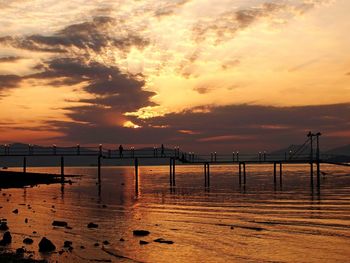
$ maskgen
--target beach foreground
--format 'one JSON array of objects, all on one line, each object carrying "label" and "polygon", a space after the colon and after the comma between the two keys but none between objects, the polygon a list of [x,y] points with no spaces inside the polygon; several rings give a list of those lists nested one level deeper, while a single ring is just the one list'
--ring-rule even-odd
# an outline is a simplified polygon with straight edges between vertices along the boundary
[{"label": "beach foreground", "polygon": [[[52,262],[196,262],[263,262],[267,261],[290,262],[346,262],[350,256],[348,245],[350,238],[350,201],[349,196],[350,182],[349,169],[330,166],[323,166],[322,185],[320,189],[310,189],[308,167],[299,165],[286,168],[283,180],[283,185],[273,186],[270,166],[249,167],[246,187],[239,187],[236,171],[230,166],[212,168],[212,184],[210,189],[204,189],[202,169],[188,166],[178,168],[177,177],[177,188],[170,190],[168,184],[168,170],[167,166],[142,167],[140,171],[139,188],[135,189],[133,171],[133,167],[112,167],[103,169],[101,184],[98,184],[95,168],[67,168],[67,173],[87,175],[72,179],[72,184],[56,184],[10,189],[0,189],[0,219],[10,229],[0,231],[0,240],[6,231],[11,232],[12,242],[1,248],[1,260],[8,259],[10,253],[20,252],[27,258]],[[56,246],[52,251],[39,251],[39,244],[45,236]],[[33,168],[33,171],[56,173],[55,168]]]}]

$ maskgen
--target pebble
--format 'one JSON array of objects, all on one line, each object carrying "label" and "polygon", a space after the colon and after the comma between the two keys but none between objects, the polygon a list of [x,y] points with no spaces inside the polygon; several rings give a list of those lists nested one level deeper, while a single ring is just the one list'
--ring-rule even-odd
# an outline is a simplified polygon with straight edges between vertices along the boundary
[{"label": "pebble", "polygon": [[6,231],[3,235],[2,241],[1,239],[0,241],[0,246],[5,246],[9,245],[12,241],[12,237],[9,231]]},{"label": "pebble", "polygon": [[89,228],[98,228],[98,224],[96,224],[92,222],[91,222],[86,226]]},{"label": "pebble", "polygon": [[174,242],[170,240],[166,240],[162,238],[157,238],[159,239],[155,239],[154,242],[168,244],[173,244]]},{"label": "pebble", "polygon": [[133,230],[133,235],[136,236],[146,236],[150,234],[150,232],[146,230]]},{"label": "pebble", "polygon": [[33,239],[29,238],[25,238],[23,241],[24,244],[28,244],[29,245],[33,243]]},{"label": "pebble", "polygon": [[50,240],[45,237],[43,237],[40,242],[39,245],[39,252],[51,252],[55,250],[56,248],[56,247]]},{"label": "pebble", "polygon": [[7,227],[7,222],[1,222],[0,225],[0,229],[1,231],[5,231],[9,229],[8,225]]},{"label": "pebble", "polygon": [[64,221],[53,220],[55,221],[52,222],[52,226],[65,227],[69,226],[68,225],[68,223]]}]

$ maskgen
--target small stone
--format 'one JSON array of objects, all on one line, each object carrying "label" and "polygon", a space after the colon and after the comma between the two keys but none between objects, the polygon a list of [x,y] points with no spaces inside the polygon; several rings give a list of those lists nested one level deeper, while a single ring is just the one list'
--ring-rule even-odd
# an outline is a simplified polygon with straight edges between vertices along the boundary
[{"label": "small stone", "polygon": [[139,243],[140,245],[144,245],[149,244],[149,242],[142,240],[140,240]]},{"label": "small stone", "polygon": [[18,254],[22,255],[26,252],[25,251],[23,248],[20,248],[16,249],[16,254]]},{"label": "small stone", "polygon": [[0,225],[0,229],[1,231],[5,231],[9,229],[8,225],[7,227],[7,222],[1,222]]},{"label": "small stone", "polygon": [[231,225],[230,229],[234,229],[233,225],[232,227]]},{"label": "small stone", "polygon": [[159,239],[155,239],[154,242],[168,244],[173,244],[174,242],[170,240],[166,240],[162,238],[157,238]]},{"label": "small stone", "polygon": [[124,242],[126,240],[124,238],[120,238],[120,240],[118,241]]},{"label": "small stone", "polygon": [[68,225],[68,223],[64,221],[61,221],[55,220],[52,222],[52,226],[63,227],[67,227]]},{"label": "small stone", "polygon": [[81,249],[85,249],[85,246],[81,245],[80,248]]},{"label": "small stone", "polygon": [[26,217],[24,222],[27,223],[28,223],[28,217],[27,219]]},{"label": "small stone", "polygon": [[146,236],[150,234],[150,232],[146,230],[133,230],[133,235],[136,236]]},{"label": "small stone", "polygon": [[12,211],[13,213],[18,214],[18,209],[16,209]]},{"label": "small stone", "polygon": [[96,224],[92,222],[91,222],[86,226],[89,228],[98,228],[98,224]]},{"label": "small stone", "polygon": [[109,245],[110,243],[110,242],[106,240],[104,241],[103,242],[104,245]]},{"label": "small stone", "polygon": [[64,247],[67,248],[71,247],[72,245],[72,241],[64,241]]},{"label": "small stone", "polygon": [[39,252],[51,252],[55,250],[56,248],[54,244],[48,239],[45,237],[43,237],[40,242],[39,245]]},{"label": "small stone", "polygon": [[99,246],[99,243],[95,243],[94,246],[97,247]]},{"label": "small stone", "polygon": [[34,231],[31,233],[36,234],[37,234],[37,231]]},{"label": "small stone", "polygon": [[25,238],[23,241],[24,244],[28,244],[29,245],[33,243],[33,239],[29,238]]},{"label": "small stone", "polygon": [[12,241],[12,237],[9,231],[6,231],[3,236],[2,240],[0,240],[0,246],[5,246],[9,245]]},{"label": "small stone", "polygon": [[58,255],[61,255],[65,252],[62,250],[61,249],[58,253],[60,254]]}]

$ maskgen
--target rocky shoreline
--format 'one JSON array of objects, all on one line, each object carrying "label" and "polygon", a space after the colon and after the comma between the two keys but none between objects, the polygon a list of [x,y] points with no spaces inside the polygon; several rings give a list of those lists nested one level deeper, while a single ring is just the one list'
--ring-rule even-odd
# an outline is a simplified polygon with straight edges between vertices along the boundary
[{"label": "rocky shoreline", "polygon": [[69,175],[70,176],[65,176],[63,180],[60,175],[55,174],[37,173],[20,172],[8,171],[0,171],[0,189],[3,188],[20,188],[28,186],[34,186],[40,184],[50,184],[66,182],[70,182],[72,181],[65,179],[68,178],[73,177],[75,176]]}]

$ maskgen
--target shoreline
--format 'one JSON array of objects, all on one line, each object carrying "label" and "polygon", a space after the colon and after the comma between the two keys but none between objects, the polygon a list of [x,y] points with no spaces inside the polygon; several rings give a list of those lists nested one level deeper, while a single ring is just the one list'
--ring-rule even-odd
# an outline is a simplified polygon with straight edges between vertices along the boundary
[{"label": "shoreline", "polygon": [[[26,172],[8,171],[0,170],[0,189],[13,188],[22,188],[28,186],[34,186],[40,184],[68,183],[72,181],[69,180],[62,180],[61,175],[55,174],[44,173],[40,173]],[[68,178],[77,177],[77,175],[65,175],[64,178]]]}]

